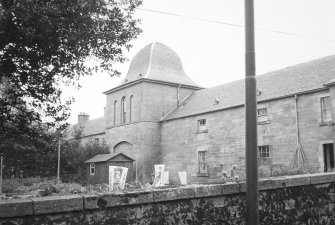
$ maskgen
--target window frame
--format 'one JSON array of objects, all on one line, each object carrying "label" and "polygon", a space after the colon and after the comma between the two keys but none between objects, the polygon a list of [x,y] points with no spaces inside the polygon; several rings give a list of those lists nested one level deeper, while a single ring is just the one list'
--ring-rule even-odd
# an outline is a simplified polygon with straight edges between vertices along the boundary
[{"label": "window frame", "polygon": [[126,117],[125,104],[126,98],[124,95],[121,99],[121,115],[120,122],[121,124],[125,124],[126,122]]},{"label": "window frame", "polygon": [[260,165],[268,165],[272,163],[271,152],[270,148],[271,149],[270,145],[262,145],[258,146],[258,157]]},{"label": "window frame", "polygon": [[117,100],[115,100],[114,103],[114,122],[113,120],[114,123],[112,124],[116,125],[116,112],[117,104]]},{"label": "window frame", "polygon": [[[200,133],[206,133],[208,132],[207,125],[207,119],[201,119],[197,120],[197,127],[198,125],[197,132]],[[203,122],[204,122],[204,124],[200,124]]]},{"label": "window frame", "polygon": [[[260,118],[264,117],[267,117],[268,113],[267,111],[267,107],[263,107],[261,108],[257,108],[257,117],[262,117]],[[263,110],[265,110],[265,114],[263,114],[259,113]]]},{"label": "window frame", "polygon": [[130,97],[129,108],[129,122],[133,121],[132,120],[132,115],[133,111],[132,113],[133,109],[132,111],[133,103],[133,97],[135,96],[131,95]]},{"label": "window frame", "polygon": [[[320,97],[320,102],[321,118],[321,122],[323,123],[327,122],[332,121],[331,108],[331,103],[330,99],[331,100],[329,95],[325,96]],[[328,103],[326,106],[325,102],[325,99],[328,99]],[[329,112],[328,117],[325,116],[327,116],[325,112]]]},{"label": "window frame", "polygon": [[[90,163],[90,175],[95,175],[95,163]],[[92,171],[93,168],[93,173]]]}]

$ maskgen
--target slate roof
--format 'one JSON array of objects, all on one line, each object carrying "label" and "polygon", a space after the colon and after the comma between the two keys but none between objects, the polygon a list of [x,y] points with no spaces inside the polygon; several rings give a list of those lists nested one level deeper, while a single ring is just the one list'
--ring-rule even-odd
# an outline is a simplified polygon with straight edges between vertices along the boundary
[{"label": "slate roof", "polygon": [[[257,87],[263,91],[262,95],[257,97],[258,101],[274,99],[323,88],[325,84],[335,80],[335,55],[326,57],[300,64],[283,69],[261,75],[256,76],[257,82]],[[228,108],[238,106],[244,105],[245,81],[244,79],[240,80],[214,87],[193,92],[193,94],[188,98],[177,108],[163,118],[162,121],[184,117]],[[216,97],[219,101],[219,104],[214,105]]]},{"label": "slate roof", "polygon": [[110,154],[99,154],[88,160],[83,163],[87,163],[104,162],[110,160],[118,156],[120,156],[124,159],[127,159],[129,161],[134,161],[133,159],[129,157],[122,153],[114,153]]},{"label": "slate roof", "polygon": [[170,48],[164,44],[159,42],[155,42],[146,46],[139,51],[132,60],[126,77],[119,86],[143,78],[154,80],[167,82],[187,85],[194,86],[198,87],[198,85],[189,78],[186,74],[183,67],[180,57]]},{"label": "slate roof", "polygon": [[67,132],[66,133],[66,137],[67,135],[68,139],[74,138],[75,130],[80,127],[80,128],[84,129],[82,131],[81,137],[84,137],[98,134],[106,132],[105,131],[105,119],[104,117],[100,117],[100,118],[93,119],[85,122],[81,124],[77,124],[71,125]]}]

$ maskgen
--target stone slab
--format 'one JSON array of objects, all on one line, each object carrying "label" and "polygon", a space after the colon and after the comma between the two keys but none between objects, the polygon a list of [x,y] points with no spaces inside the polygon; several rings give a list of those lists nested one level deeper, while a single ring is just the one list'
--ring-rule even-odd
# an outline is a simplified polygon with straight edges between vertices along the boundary
[{"label": "stone slab", "polygon": [[32,215],[33,213],[33,201],[29,199],[10,199],[2,200],[1,198],[0,203],[0,218],[7,217],[14,217]]},{"label": "stone slab", "polygon": [[195,196],[196,198],[201,197],[214,196],[218,196],[223,194],[222,191],[222,186],[219,184],[215,185],[211,185],[195,186],[194,188]]},{"label": "stone slab", "polygon": [[84,208],[87,209],[99,209],[123,205],[131,205],[147,203],[153,202],[153,195],[152,191],[147,190],[149,191],[136,191],[121,193],[108,193],[101,195],[83,195],[84,201]]},{"label": "stone slab", "polygon": [[318,184],[334,182],[335,180],[335,173],[333,172],[329,173],[324,173],[310,174],[310,180],[311,184]]},{"label": "stone slab", "polygon": [[238,193],[245,192],[246,190],[246,185],[244,181],[242,182],[231,182],[223,184],[222,185],[222,189],[223,195]]},{"label": "stone slab", "polygon": [[195,193],[193,187],[179,187],[181,188],[177,188],[159,189],[154,189],[153,192],[153,196],[154,202],[167,201],[181,199],[195,198]]},{"label": "stone slab", "polygon": [[83,197],[79,195],[69,195],[67,196],[50,196],[46,197],[32,198],[32,200],[34,204],[34,214],[41,214],[54,213],[72,211],[83,210]]}]

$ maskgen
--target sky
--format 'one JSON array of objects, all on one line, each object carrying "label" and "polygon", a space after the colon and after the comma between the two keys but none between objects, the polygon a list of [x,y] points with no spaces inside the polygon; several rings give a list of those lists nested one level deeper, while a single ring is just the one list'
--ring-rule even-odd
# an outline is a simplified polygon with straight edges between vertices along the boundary
[{"label": "sky", "polygon": [[[130,60],[116,68],[123,74],[119,77],[111,77],[107,74],[98,74],[80,79],[81,89],[70,89],[64,90],[64,97],[74,96],[76,101],[71,108],[71,115],[68,122],[72,124],[77,122],[77,115],[81,112],[89,113],[91,119],[103,116],[106,98],[103,92],[117,86],[126,75],[132,58],[142,48],[155,41],[164,43],[176,52],[181,58],[186,74],[194,81],[202,87],[211,87],[245,78],[244,0],[143,0],[143,4],[134,16],[141,20],[142,35],[132,42],[133,48],[125,54]],[[335,54],[335,0],[254,0],[255,8],[255,40],[256,62],[256,74],[258,75],[315,59]]]}]

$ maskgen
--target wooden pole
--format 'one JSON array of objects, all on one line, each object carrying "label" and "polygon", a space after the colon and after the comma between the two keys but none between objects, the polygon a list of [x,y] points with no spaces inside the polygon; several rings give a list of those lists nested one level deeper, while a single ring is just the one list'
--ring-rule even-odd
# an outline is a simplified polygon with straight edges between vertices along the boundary
[{"label": "wooden pole", "polygon": [[60,139],[59,137],[58,146],[58,157],[57,172],[57,183],[60,183],[60,146],[61,144]]},{"label": "wooden pole", "polygon": [[254,7],[253,0],[245,0],[245,54],[246,66],[245,89],[246,134],[245,139],[246,153],[246,225],[257,225],[259,220],[258,203],[258,176],[257,157],[258,153],[257,134],[257,112],[256,89],[255,66],[255,55],[254,32]]},{"label": "wooden pole", "polygon": [[3,170],[3,153],[1,153],[0,168],[0,195],[2,195],[2,184]]}]

